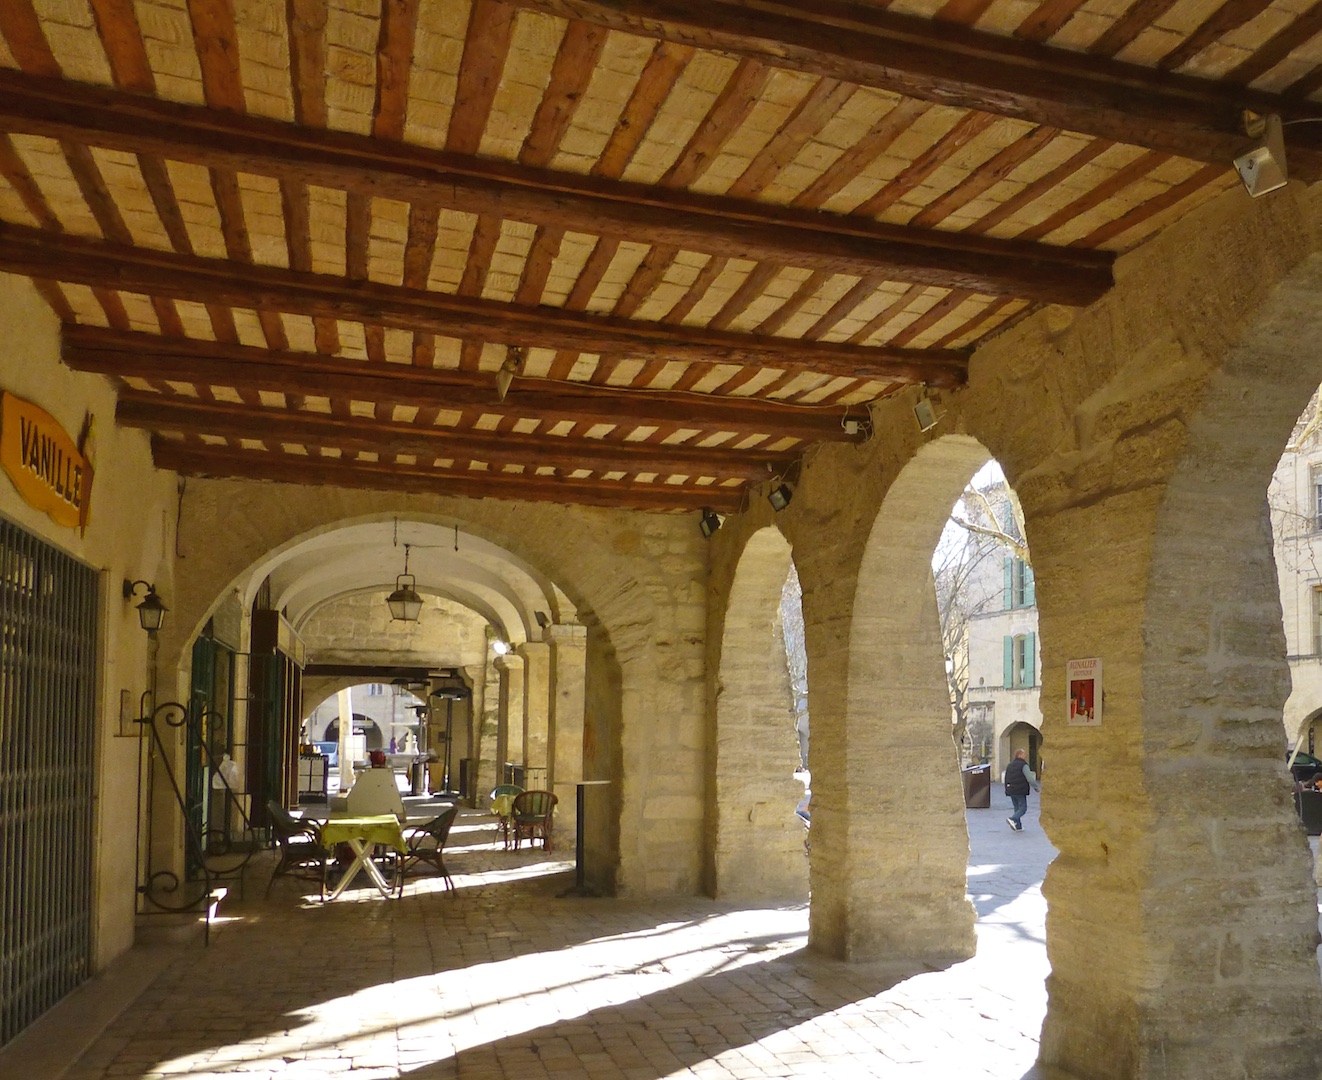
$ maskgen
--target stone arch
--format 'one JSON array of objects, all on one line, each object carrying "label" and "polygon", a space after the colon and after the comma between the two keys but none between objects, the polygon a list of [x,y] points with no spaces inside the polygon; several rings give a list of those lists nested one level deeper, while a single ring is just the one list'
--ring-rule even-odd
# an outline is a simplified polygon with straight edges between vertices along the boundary
[{"label": "stone arch", "polygon": [[[998,740],[997,760],[1001,766],[1001,773],[1013,758],[1016,750],[1022,749],[1026,752],[1029,768],[1039,775],[1041,769],[1041,748],[1043,744],[1042,733],[1038,727],[1027,722],[1020,720],[1008,726]],[[993,776],[994,783],[1000,777]]]},{"label": "stone arch", "polygon": [[[1145,438],[1171,441],[1165,482],[1072,514],[1074,528],[1117,538],[1126,524],[1146,540],[1147,552],[1132,544],[1137,573],[1111,572],[1115,615],[1134,601],[1142,623],[1129,633],[1101,612],[1089,647],[1078,618],[1065,642],[1071,656],[1107,643],[1105,745],[1114,758],[1104,777],[1111,826],[1101,829],[1067,802],[1052,805],[1053,837],[1070,858],[1050,867],[1044,889],[1050,903],[1067,898],[1074,910],[1053,925],[1052,956],[1086,947],[1107,961],[1088,968],[1054,966],[1048,986],[1054,1003],[1043,1029],[1042,1059],[1052,1065],[1094,1056],[1099,1037],[1129,1053],[1097,1067],[1115,1075],[1244,1076],[1270,1060],[1274,1076],[1312,1075],[1322,1048],[1322,995],[1316,958],[1317,915],[1309,852],[1294,815],[1284,760],[1283,710],[1289,679],[1266,492],[1283,445],[1320,378],[1322,256],[1313,255],[1286,274],[1235,334],[1178,414],[1147,421]],[[1082,759],[1100,756],[1096,730],[1061,725],[1052,739],[1053,784],[1085,782]],[[1120,908],[1099,886],[1118,873],[1139,886],[1133,902]],[[1063,665],[1057,662],[1044,686],[1046,701],[1064,700]],[[1229,1020],[1249,1015],[1290,1017],[1278,1026]],[[1226,1017],[1192,1035],[1187,1019]],[[1077,583],[1094,592],[1104,576],[1093,572]]]},{"label": "stone arch", "polygon": [[932,554],[951,509],[972,476],[991,456],[983,445],[969,436],[951,435],[927,443],[913,455],[886,492],[868,533],[860,561],[847,638],[848,668],[843,739],[825,775],[815,739],[812,761],[815,800],[827,799],[830,840],[813,846],[811,938],[815,947],[853,959],[886,957],[936,963],[969,957],[974,952],[974,910],[965,895],[968,842],[931,569]]},{"label": "stone arch", "polygon": [[792,563],[791,547],[775,527],[763,527],[749,538],[737,563],[725,613],[716,688],[714,743],[712,761],[714,836],[710,861],[708,891],[723,899],[804,900],[807,896],[808,877],[803,826],[793,811],[804,790],[793,775],[798,756],[791,689],[779,606]]},{"label": "stone arch", "polygon": [[[586,629],[591,761],[610,762],[609,806],[593,809],[614,844],[612,880],[621,894],[696,893],[701,875],[703,758],[700,710],[690,709],[669,725],[663,754],[656,754],[656,717],[667,714],[673,701],[702,702],[704,612],[692,599],[704,576],[705,556],[697,530],[676,515],[644,515],[563,506],[218,480],[190,480],[183,500],[178,539],[180,556],[174,596],[168,599],[175,617],[161,636],[161,667],[182,672],[187,643],[214,609],[272,554],[353,523],[401,519],[455,527],[495,544],[537,572],[552,597],[566,596]],[[623,762],[650,761],[650,771],[623,769]],[[669,819],[666,831],[648,827],[659,815]],[[563,795],[572,804],[572,788]]]}]

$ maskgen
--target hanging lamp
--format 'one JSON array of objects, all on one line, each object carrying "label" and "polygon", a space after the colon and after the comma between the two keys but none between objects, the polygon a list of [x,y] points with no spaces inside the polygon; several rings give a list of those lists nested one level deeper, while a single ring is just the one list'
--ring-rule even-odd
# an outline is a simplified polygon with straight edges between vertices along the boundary
[{"label": "hanging lamp", "polygon": [[415,588],[415,577],[408,573],[409,549],[410,545],[404,544],[405,553],[404,572],[397,577],[395,590],[387,597],[387,603],[393,620],[414,622],[418,620],[423,601]]}]

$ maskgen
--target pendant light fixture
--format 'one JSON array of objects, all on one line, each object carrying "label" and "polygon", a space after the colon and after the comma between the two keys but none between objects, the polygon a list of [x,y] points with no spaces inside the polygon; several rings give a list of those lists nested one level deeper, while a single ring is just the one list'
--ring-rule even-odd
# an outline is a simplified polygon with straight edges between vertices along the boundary
[{"label": "pendant light fixture", "polygon": [[393,620],[414,622],[418,620],[423,601],[415,589],[415,577],[408,573],[409,553],[410,545],[405,544],[404,572],[397,577],[395,590],[386,599]]}]

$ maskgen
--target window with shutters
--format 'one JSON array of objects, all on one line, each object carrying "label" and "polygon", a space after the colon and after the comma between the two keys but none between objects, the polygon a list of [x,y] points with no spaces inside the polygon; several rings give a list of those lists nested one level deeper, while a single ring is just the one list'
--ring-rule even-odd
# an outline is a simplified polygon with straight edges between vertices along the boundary
[{"label": "window with shutters", "polygon": [[1035,658],[1035,633],[1003,637],[1004,668],[1003,673],[1003,687],[1007,689],[1031,688],[1036,685]]},{"label": "window with shutters", "polygon": [[1006,610],[1033,606],[1035,602],[1035,583],[1032,567],[1018,557],[1006,556],[1004,563],[1004,578],[1003,605]]}]

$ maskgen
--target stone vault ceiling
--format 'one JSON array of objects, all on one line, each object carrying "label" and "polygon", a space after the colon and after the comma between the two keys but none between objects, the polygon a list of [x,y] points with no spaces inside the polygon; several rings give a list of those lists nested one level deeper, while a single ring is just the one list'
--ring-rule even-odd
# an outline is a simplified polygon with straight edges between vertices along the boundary
[{"label": "stone vault ceiling", "polygon": [[812,444],[867,437],[867,405],[912,383],[957,387],[978,341],[1043,304],[1087,305],[1110,287],[1112,258],[1236,183],[1229,161],[1246,148],[1242,109],[1284,117],[1292,176],[1310,182],[1322,172],[1322,125],[1287,123],[1322,117],[1322,4],[1266,0],[899,0],[895,2],[688,0],[4,0],[0,5],[0,269],[29,275],[64,325],[65,362],[115,381],[119,423],[150,431],[156,463],[182,473],[650,509],[740,509],[755,484],[786,473]]},{"label": "stone vault ceiling", "polygon": [[245,605],[251,605],[258,586],[269,577],[272,607],[284,612],[297,629],[324,605],[344,596],[367,592],[385,594],[394,588],[395,579],[403,570],[406,543],[409,547],[409,570],[420,593],[453,600],[483,617],[503,640],[515,644],[539,638],[538,611],[551,622],[575,621],[576,611],[560,589],[510,552],[479,537],[447,527],[412,521],[379,521],[335,528],[277,553],[251,571]]}]

